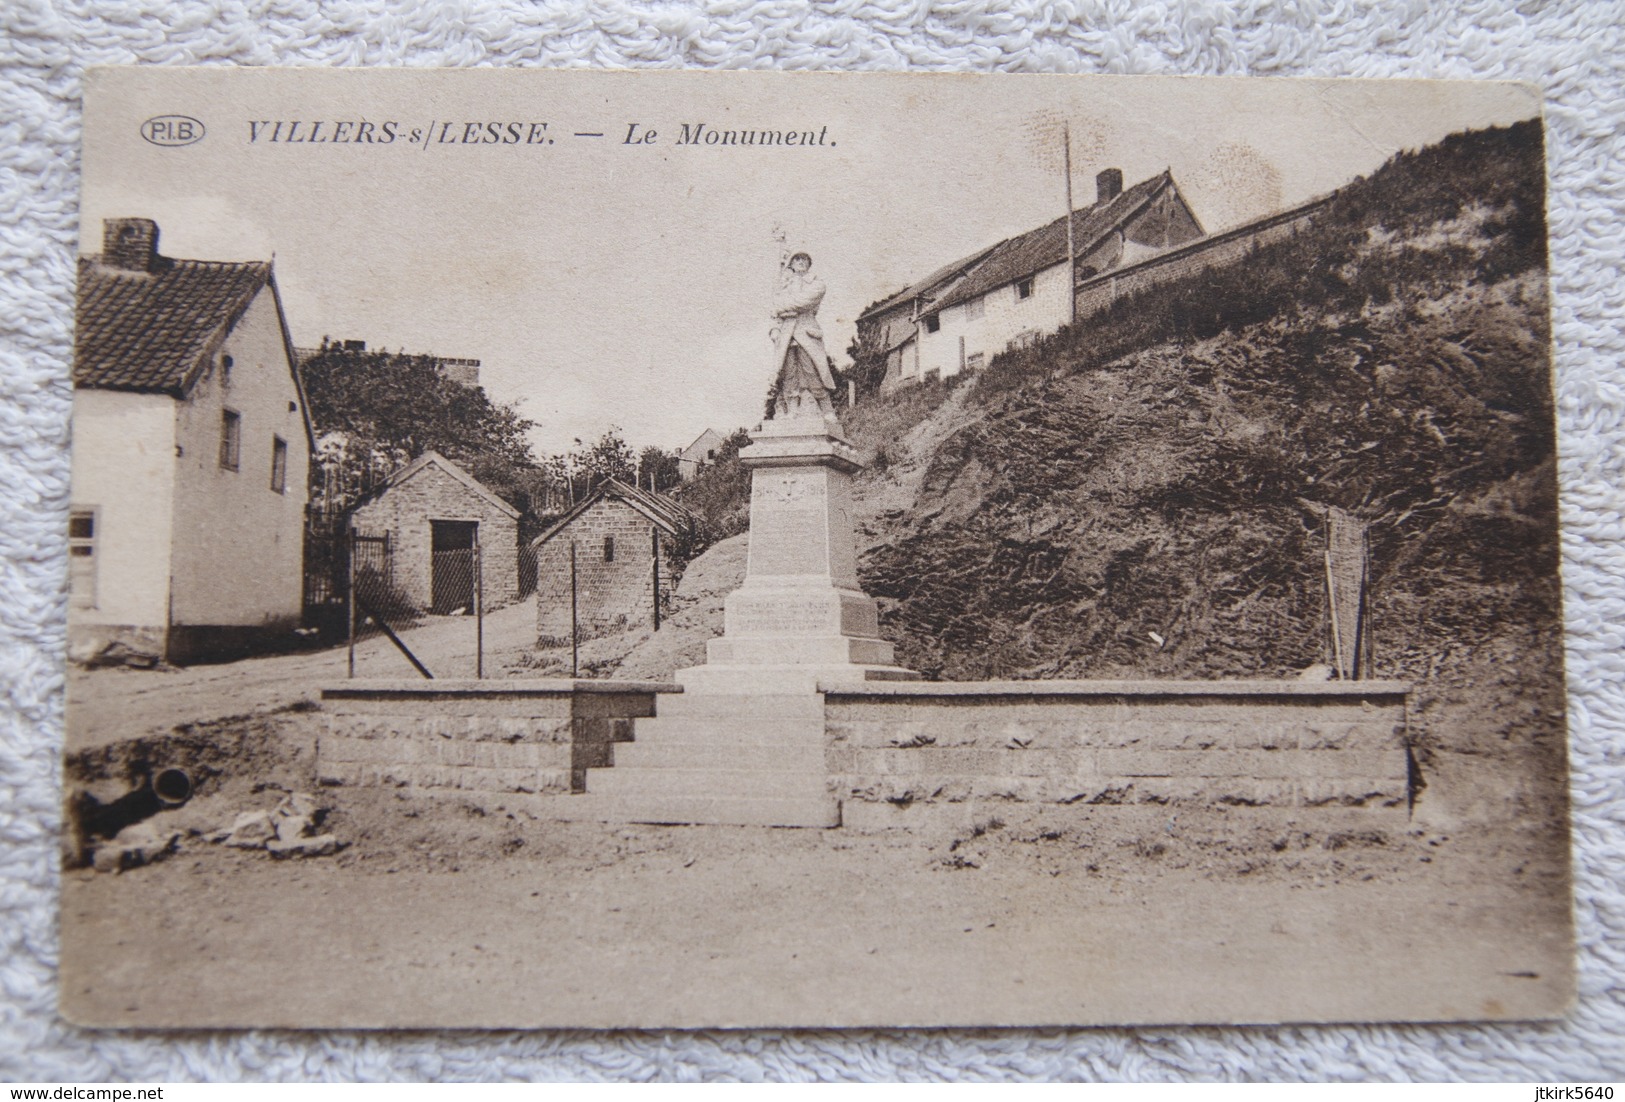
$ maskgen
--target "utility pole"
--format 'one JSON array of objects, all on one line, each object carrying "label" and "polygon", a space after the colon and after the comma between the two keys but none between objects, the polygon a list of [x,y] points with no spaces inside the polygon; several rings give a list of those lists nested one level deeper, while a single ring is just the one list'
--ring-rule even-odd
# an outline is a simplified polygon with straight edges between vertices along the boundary
[{"label": "utility pole", "polygon": [[476,679],[484,679],[483,646],[483,565],[478,526],[476,524],[472,550],[472,560],[474,591],[474,601],[476,620]]},{"label": "utility pole", "polygon": [[1070,151],[1070,123],[1064,126],[1063,137],[1066,207],[1067,270],[1066,284],[1069,304],[1069,324],[1076,323],[1076,297],[1075,286],[1076,276],[1073,216],[1074,208],[1072,186],[1072,169]]},{"label": "utility pole", "polygon": [[579,644],[577,582],[577,547],[576,542],[573,537],[570,544],[570,577],[572,678],[579,678]]}]

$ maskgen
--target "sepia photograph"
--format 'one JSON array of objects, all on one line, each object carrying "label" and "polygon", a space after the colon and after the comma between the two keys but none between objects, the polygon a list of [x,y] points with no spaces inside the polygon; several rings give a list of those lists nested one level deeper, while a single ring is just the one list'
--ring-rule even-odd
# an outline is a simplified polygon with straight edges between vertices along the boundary
[{"label": "sepia photograph", "polygon": [[100,68],[86,77],[74,340],[61,894],[60,1014],[84,1027],[911,1027],[1519,1021],[1563,1018],[1576,994],[1544,122],[1540,89],[1516,82],[852,73]]}]

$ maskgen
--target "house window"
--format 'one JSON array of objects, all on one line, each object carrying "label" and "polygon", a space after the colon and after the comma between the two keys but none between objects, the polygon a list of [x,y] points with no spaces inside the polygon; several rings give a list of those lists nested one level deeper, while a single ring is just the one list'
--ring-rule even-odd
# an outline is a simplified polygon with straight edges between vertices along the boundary
[{"label": "house window", "polygon": [[70,512],[69,525],[69,577],[70,605],[79,608],[93,608],[96,602],[95,585],[96,581],[95,550],[96,514],[92,509],[75,509]]},{"label": "house window", "polygon": [[277,493],[285,493],[286,485],[288,446],[286,441],[279,437],[273,436],[273,443],[270,488]]},{"label": "house window", "polygon": [[603,562],[613,562],[615,557],[615,545],[613,536],[605,536],[603,546]]},{"label": "house window", "polygon": [[1024,300],[1032,296],[1033,290],[1033,281],[1031,277],[1018,282],[1015,286],[1017,300]]},{"label": "house window", "polygon": [[927,333],[935,333],[939,331],[941,323],[939,314],[931,314],[926,316],[924,320]]},{"label": "house window", "polygon": [[967,321],[974,321],[979,320],[983,317],[985,308],[985,299],[980,297],[969,301],[965,305],[965,312]]},{"label": "house window", "polygon": [[221,356],[222,380],[223,384],[229,385],[231,381],[231,374],[234,363],[234,359],[229,353]]},{"label": "house window", "polygon": [[223,413],[219,459],[220,467],[237,472],[240,464],[241,418],[239,413],[226,409]]}]

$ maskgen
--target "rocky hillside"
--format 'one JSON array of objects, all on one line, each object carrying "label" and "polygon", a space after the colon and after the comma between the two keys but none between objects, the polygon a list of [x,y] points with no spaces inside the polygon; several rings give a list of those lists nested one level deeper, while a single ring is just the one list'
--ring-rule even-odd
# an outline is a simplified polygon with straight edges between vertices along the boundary
[{"label": "rocky hillside", "polygon": [[1554,439],[1545,287],[1542,149],[1536,125],[1455,136],[1348,186],[1318,225],[1239,264],[1147,292],[1034,348],[1001,357],[942,413],[958,421],[926,459],[914,500],[882,511],[863,559],[864,585],[887,605],[885,623],[908,663],[941,677],[1255,676],[1288,673],[1326,660],[1322,515],[1333,504],[1370,522],[1377,672],[1426,675],[1442,653],[1468,640],[1554,629],[1557,615]]}]

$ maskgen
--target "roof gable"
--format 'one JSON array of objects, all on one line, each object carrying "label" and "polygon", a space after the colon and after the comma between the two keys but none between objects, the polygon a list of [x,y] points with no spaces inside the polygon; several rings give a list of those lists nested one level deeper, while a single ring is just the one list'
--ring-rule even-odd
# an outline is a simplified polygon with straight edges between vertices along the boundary
[{"label": "roof gable", "polygon": [[682,450],[680,456],[685,459],[708,450],[720,447],[725,443],[725,439],[713,429],[707,427],[692,443]]},{"label": "roof gable", "polygon": [[79,258],[73,380],[76,387],[167,393],[183,398],[203,375],[210,359],[271,277],[270,262],[213,262],[154,257],[148,270],[133,270],[103,263],[100,256]]},{"label": "roof gable", "polygon": [[451,460],[430,449],[390,475],[379,489],[368,495],[359,505],[379,498],[395,487],[402,485],[431,466],[439,469],[499,510],[517,521],[520,511],[494,493]]},{"label": "roof gable", "polygon": [[694,531],[697,524],[696,515],[667,495],[641,489],[610,478],[530,543],[532,549],[538,548],[568,527],[592,507],[607,499],[622,502],[643,515],[663,531],[672,536]]}]

